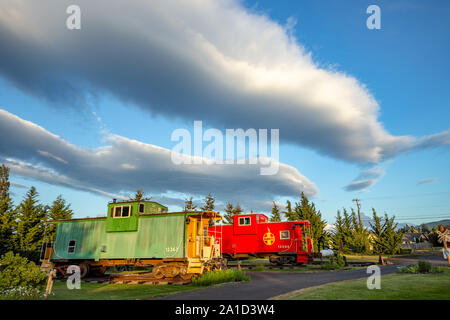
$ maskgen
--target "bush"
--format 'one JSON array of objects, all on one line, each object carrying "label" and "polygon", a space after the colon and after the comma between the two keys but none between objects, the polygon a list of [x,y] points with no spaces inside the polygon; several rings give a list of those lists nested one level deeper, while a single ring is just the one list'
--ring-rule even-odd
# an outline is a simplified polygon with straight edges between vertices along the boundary
[{"label": "bush", "polygon": [[430,263],[426,261],[420,260],[417,265],[413,265],[406,267],[399,268],[398,271],[401,273],[431,273],[429,272],[436,273],[444,272],[446,271],[445,267],[432,267]]},{"label": "bush", "polygon": [[240,270],[232,269],[225,270],[220,270],[207,272],[192,280],[192,284],[196,286],[207,286],[215,284],[227,282],[246,281],[250,281],[250,277]]},{"label": "bush", "polygon": [[19,255],[12,252],[7,252],[0,260],[0,265],[2,266],[2,270],[0,273],[0,299],[37,299],[45,284],[45,281],[47,277],[46,273],[41,271],[39,267],[34,263]]},{"label": "bush", "polygon": [[340,254],[338,253],[336,256],[335,263],[338,268],[341,268],[345,266],[345,262],[344,257]]},{"label": "bush", "polygon": [[418,263],[418,271],[421,273],[429,273],[431,270],[431,264],[429,262],[421,260],[419,260]]},{"label": "bush", "polygon": [[416,265],[412,265],[414,266],[402,267],[397,270],[401,273],[410,273],[414,274],[419,272],[418,270],[418,266]]},{"label": "bush", "polygon": [[257,265],[254,269],[254,271],[263,271],[265,270],[265,266],[261,264]]},{"label": "bush", "polygon": [[339,253],[338,252],[335,256],[331,256],[328,264],[322,265],[322,269],[328,270],[335,269],[340,269],[344,267],[345,265],[345,261],[343,256]]}]

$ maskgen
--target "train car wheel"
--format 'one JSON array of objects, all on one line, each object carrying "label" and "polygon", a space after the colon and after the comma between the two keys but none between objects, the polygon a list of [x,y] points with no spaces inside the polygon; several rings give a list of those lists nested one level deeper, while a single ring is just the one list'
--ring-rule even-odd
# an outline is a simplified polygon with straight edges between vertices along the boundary
[{"label": "train car wheel", "polygon": [[91,273],[96,276],[103,276],[105,274],[107,267],[105,266],[101,266],[93,268],[92,267]]},{"label": "train car wheel", "polygon": [[163,266],[155,266],[154,268],[153,266],[152,272],[152,276],[158,279],[162,279],[164,277],[164,273],[161,267]]},{"label": "train car wheel", "polygon": [[162,268],[164,273],[165,277],[172,278],[173,278],[179,275],[181,271],[182,271],[180,266],[176,265],[167,265]]},{"label": "train car wheel", "polygon": [[190,280],[192,279],[194,275],[189,273],[184,273],[186,274],[180,274],[181,279],[186,280]]},{"label": "train car wheel", "polygon": [[80,276],[81,278],[85,278],[89,273],[90,267],[89,268],[89,264],[86,263],[82,263],[79,265],[80,269]]}]

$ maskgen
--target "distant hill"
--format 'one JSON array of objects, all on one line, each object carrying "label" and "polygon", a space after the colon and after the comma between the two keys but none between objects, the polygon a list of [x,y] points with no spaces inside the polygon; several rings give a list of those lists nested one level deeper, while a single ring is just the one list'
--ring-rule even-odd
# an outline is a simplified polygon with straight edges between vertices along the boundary
[{"label": "distant hill", "polygon": [[441,224],[445,226],[450,225],[450,219],[444,219],[446,220],[442,220],[433,222],[425,223],[425,225],[427,225],[429,229],[431,229],[435,226],[437,226],[441,225]]}]

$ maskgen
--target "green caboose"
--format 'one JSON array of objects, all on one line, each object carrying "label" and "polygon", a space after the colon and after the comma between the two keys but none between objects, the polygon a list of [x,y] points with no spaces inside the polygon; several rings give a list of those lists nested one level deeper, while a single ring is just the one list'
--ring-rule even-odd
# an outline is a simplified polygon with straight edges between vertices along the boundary
[{"label": "green caboose", "polygon": [[108,266],[130,265],[135,266],[153,266],[153,273],[156,278],[180,276],[184,278],[188,278],[209,268],[214,260],[220,256],[219,248],[208,235],[208,227],[211,220],[221,220],[221,215],[211,211],[168,212],[168,208],[158,203],[150,201],[118,201],[108,203],[107,217],[61,220],[57,221],[56,235],[52,245],[47,247],[43,260],[43,264],[50,264],[63,274],[69,265],[79,265],[83,276],[91,272],[103,274]]}]

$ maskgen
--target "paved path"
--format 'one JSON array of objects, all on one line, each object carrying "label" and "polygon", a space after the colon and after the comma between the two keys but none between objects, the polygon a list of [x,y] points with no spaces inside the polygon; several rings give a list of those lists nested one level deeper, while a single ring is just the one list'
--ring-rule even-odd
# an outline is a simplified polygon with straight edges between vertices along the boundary
[{"label": "paved path", "polygon": [[[209,288],[179,293],[154,299],[173,300],[261,300],[266,299],[296,290],[339,281],[349,280],[367,277],[366,268],[357,270],[311,273],[277,272],[249,272],[252,281],[243,283],[232,283],[214,286]],[[412,256],[399,258],[391,258],[390,261],[396,264],[381,267],[381,275],[395,273],[400,265],[405,265],[416,264],[418,260],[426,260],[435,265],[449,265],[437,252],[431,255]]]},{"label": "paved path", "polygon": [[[345,271],[310,273],[278,272],[249,272],[251,278],[251,282],[225,284],[203,289],[179,293],[155,299],[172,300],[262,300],[300,289],[324,284],[332,282],[368,277],[365,267],[364,269]],[[381,275],[397,272],[397,266],[384,266],[381,270]]]},{"label": "paved path", "polygon": [[395,264],[407,265],[416,264],[420,260],[425,260],[429,262],[433,265],[436,266],[449,266],[448,261],[449,260],[444,259],[443,256],[442,252],[436,252],[432,254],[421,254],[421,255],[405,257],[389,258],[389,262],[391,262]]}]

